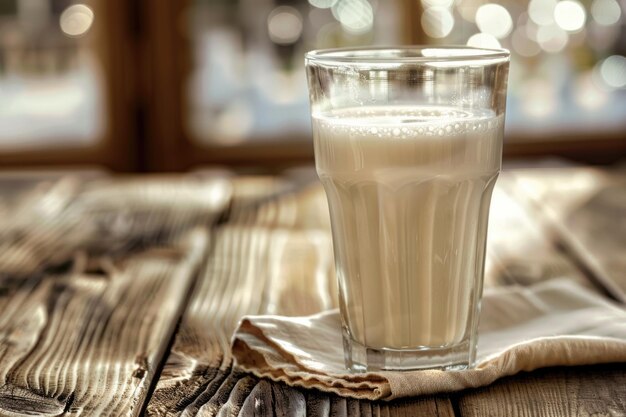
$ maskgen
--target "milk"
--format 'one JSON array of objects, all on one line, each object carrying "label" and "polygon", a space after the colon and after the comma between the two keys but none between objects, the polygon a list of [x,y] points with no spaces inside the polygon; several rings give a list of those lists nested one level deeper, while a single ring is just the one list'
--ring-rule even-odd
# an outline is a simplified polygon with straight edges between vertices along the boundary
[{"label": "milk", "polygon": [[489,206],[492,190],[500,169],[503,126],[503,115],[496,116],[492,111],[478,111],[441,107],[387,107],[358,108],[313,115],[314,142],[317,170],[329,200],[336,265],[344,324],[352,339],[370,348],[406,349],[443,348],[457,345],[467,339],[477,314],[473,299],[480,297]]}]

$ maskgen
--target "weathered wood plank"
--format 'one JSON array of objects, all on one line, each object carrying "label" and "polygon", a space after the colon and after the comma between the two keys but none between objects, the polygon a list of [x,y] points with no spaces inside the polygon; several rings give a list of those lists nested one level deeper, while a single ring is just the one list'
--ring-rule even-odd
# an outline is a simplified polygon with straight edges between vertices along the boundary
[{"label": "weathered wood plank", "polygon": [[137,415],[144,401],[147,390],[173,331],[196,270],[207,244],[206,232],[198,231],[188,235],[177,244],[162,248],[154,248],[116,259],[103,259],[85,263],[81,270],[55,275],[44,273],[26,280],[1,278],[2,291],[0,302],[0,415],[8,414],[13,416],[70,414],[77,415]]},{"label": "weathered wood plank", "polygon": [[17,276],[28,276],[52,265],[59,265],[72,260],[78,250],[111,255],[118,253],[122,254],[134,248],[158,244],[169,240],[192,227],[200,225],[208,226],[229,201],[231,194],[231,183],[220,178],[206,179],[187,177],[148,177],[141,179],[115,179],[106,178],[85,182],[81,177],[65,177],[42,189],[38,187],[19,200],[5,216],[0,217],[0,272]]},{"label": "weathered wood plank", "polygon": [[330,396],[323,393],[312,390],[305,391],[306,399],[306,415],[309,417],[326,417],[330,415],[330,411],[331,403]]},{"label": "weathered wood plank", "polygon": [[[195,291],[188,309],[183,318],[168,360],[147,409],[147,414],[153,416],[235,415],[244,416],[311,416],[430,415],[453,416],[451,405],[444,399],[420,399],[395,406],[356,401],[298,389],[245,375],[233,368],[229,342],[232,333],[242,315],[266,313],[292,315],[308,314],[336,306],[336,299],[328,216],[324,194],[318,186],[293,193],[280,192],[280,199],[262,199],[262,205],[247,200],[243,204],[235,199],[232,212],[224,223],[215,230],[214,245],[204,273]],[[235,196],[239,187],[251,191],[247,186],[235,185]],[[260,197],[257,189],[252,188],[256,199]],[[269,186],[268,195],[277,189]]]},{"label": "weathered wood plank", "polygon": [[389,410],[388,415],[394,417],[430,416],[450,417],[454,417],[455,415],[449,399],[446,397],[440,396],[442,397],[433,397],[410,399],[397,401],[386,406]]},{"label": "weathered wood plank", "polygon": [[138,415],[142,409],[149,389],[161,364],[208,246],[208,226],[230,200],[229,183],[218,179],[178,178],[116,180],[100,177],[97,181],[85,182],[78,175],[21,190],[21,196],[10,201],[0,219],[0,415],[20,416],[31,415]]},{"label": "weathered wood plank", "polygon": [[306,402],[304,394],[299,391],[285,385],[277,384],[265,380],[261,380],[254,388],[246,400],[241,410],[240,415],[251,416],[266,416],[271,417],[275,416],[288,417],[305,417],[307,411]]},{"label": "weathered wood plank", "polygon": [[455,416],[450,400],[445,396],[411,398],[389,402],[382,402],[360,401],[348,398],[339,397],[331,394],[317,393],[306,391],[306,416],[343,417],[350,416],[373,417],[412,417],[416,416],[451,417]]},{"label": "weathered wood plank", "polygon": [[544,369],[530,373],[525,373],[499,381],[488,387],[465,393],[460,397],[459,408],[463,417],[498,417],[502,416],[519,417],[555,417],[622,416],[626,414],[626,364],[609,364],[600,366]]}]

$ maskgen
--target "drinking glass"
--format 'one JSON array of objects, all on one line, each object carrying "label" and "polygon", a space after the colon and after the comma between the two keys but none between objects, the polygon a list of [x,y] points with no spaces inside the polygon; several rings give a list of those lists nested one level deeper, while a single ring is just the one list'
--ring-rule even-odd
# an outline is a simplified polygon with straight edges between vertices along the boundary
[{"label": "drinking glass", "polygon": [[306,53],[306,65],[311,107],[316,167],[329,203],[339,296],[346,367],[353,371],[471,368],[475,360],[489,208],[493,188],[500,170],[509,57],[508,51],[451,46],[321,50]]}]

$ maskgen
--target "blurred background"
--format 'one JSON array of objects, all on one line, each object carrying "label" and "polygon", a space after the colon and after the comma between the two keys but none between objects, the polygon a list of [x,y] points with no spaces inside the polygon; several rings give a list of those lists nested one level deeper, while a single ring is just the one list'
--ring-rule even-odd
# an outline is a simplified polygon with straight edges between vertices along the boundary
[{"label": "blurred background", "polygon": [[216,165],[247,169],[275,170],[312,161],[313,156],[303,55],[309,49],[362,45],[416,44],[466,44],[475,46],[508,48],[512,54],[506,129],[505,159],[511,160],[558,156],[589,163],[612,163],[626,157],[626,0],[616,0],[312,0],[0,0],[0,167],[7,169],[58,166],[100,166],[124,172],[176,171]]}]

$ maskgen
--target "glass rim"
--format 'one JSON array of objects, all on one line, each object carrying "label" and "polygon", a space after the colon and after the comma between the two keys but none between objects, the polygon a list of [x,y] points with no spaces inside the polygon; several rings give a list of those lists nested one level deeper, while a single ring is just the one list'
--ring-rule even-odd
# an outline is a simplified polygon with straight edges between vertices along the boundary
[{"label": "glass rim", "polygon": [[461,65],[466,61],[482,62],[486,65],[499,62],[507,62],[510,57],[510,52],[506,49],[498,49],[480,48],[463,45],[446,45],[442,46],[416,45],[414,46],[390,46],[368,47],[352,47],[323,49],[308,51],[305,55],[305,62],[310,63],[315,63],[335,65],[348,64],[426,64],[430,62],[441,62],[452,63],[457,62]]}]

